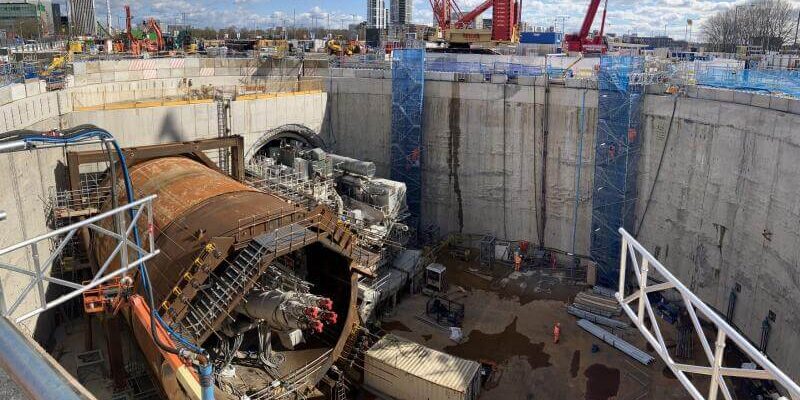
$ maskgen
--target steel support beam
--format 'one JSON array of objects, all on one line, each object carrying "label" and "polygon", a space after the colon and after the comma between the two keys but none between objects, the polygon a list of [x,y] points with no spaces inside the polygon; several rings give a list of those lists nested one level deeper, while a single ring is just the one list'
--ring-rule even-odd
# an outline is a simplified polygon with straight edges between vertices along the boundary
[{"label": "steel support beam", "polygon": [[[697,400],[716,400],[720,391],[725,399],[729,400],[733,397],[724,377],[770,380],[793,400],[800,400],[800,386],[792,380],[724,319],[692,292],[625,230],[620,227],[619,232],[622,236],[619,288],[616,297],[622,308],[692,397]],[[665,290],[677,290],[694,328],[708,361],[708,366],[677,363],[669,353],[650,302],[646,294]],[[757,365],[757,369],[732,368],[723,366],[724,347],[732,343]],[[711,376],[710,383],[705,397],[688,377],[687,373]],[[714,349],[710,345],[700,322],[700,317],[711,323],[716,329],[716,338]],[[625,281],[628,275],[635,275],[638,289],[626,296]],[[656,284],[649,284],[648,276],[656,275],[665,282]],[[626,271],[629,263],[633,271]],[[633,302],[637,302],[636,308],[632,307]]]}]

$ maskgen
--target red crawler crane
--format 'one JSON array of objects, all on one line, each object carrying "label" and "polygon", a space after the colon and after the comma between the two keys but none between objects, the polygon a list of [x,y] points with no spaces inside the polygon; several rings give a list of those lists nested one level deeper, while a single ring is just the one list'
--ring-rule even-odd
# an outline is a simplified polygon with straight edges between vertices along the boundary
[{"label": "red crawler crane", "polygon": [[607,0],[605,0],[604,7],[599,34],[589,37],[590,30],[600,4],[600,0],[591,0],[579,32],[565,35],[564,38],[564,49],[570,52],[593,53],[604,53],[608,50],[604,35],[604,29],[606,18]]},{"label": "red crawler crane", "polygon": [[[521,5],[519,0],[486,0],[470,12],[463,13],[455,0],[429,0],[439,29],[444,33],[451,29],[464,29],[481,14],[491,8],[493,18],[491,40],[498,42],[517,42],[519,35],[519,25],[521,14]],[[452,19],[454,13],[459,17],[455,22]]]}]

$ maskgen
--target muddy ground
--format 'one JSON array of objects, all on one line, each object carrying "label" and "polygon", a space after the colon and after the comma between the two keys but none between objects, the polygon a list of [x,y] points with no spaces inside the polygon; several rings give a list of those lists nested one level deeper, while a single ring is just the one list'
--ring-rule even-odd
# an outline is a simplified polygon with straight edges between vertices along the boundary
[{"label": "muddy ground", "polygon": [[[464,358],[497,364],[497,372],[484,388],[480,399],[585,399],[589,400],[680,399],[690,398],[687,393],[653,352],[656,361],[646,367],[584,331],[576,323],[577,319],[566,313],[566,307],[578,292],[587,289],[535,271],[514,272],[507,267],[497,266],[490,270],[480,269],[475,261],[464,263],[445,254],[439,261],[447,266],[448,298],[465,305],[465,317],[462,325],[464,337],[460,344],[450,340],[448,330],[422,320],[428,296],[421,294],[404,297],[393,313],[383,318],[382,328],[387,331]],[[642,349],[646,349],[645,340],[634,327],[617,334]],[[553,343],[553,324],[561,323],[561,338],[558,344]],[[674,338],[674,332],[667,327],[665,336]],[[592,352],[592,345],[597,345],[600,351]]]}]

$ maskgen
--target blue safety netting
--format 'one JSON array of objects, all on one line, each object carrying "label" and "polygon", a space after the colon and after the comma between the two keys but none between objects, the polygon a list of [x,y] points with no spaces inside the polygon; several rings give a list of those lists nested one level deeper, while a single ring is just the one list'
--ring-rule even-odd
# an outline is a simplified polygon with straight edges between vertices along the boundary
[{"label": "blue safety netting", "polygon": [[440,72],[471,73],[490,73],[491,69],[489,65],[478,62],[467,62],[445,61],[428,61],[424,64],[427,71]]},{"label": "blue safety netting", "polygon": [[479,73],[487,75],[492,74],[504,74],[513,79],[522,76],[542,76],[546,74],[553,76],[564,76],[566,69],[540,65],[532,65],[508,62],[498,62],[488,63],[461,61],[432,60],[425,63],[425,71],[440,72],[467,73]]},{"label": "blue safety netting", "polygon": [[601,58],[598,76],[599,99],[598,104],[598,117],[595,152],[595,168],[593,194],[591,245],[590,254],[598,266],[598,282],[605,286],[615,286],[618,279],[621,239],[618,229],[622,227],[629,231],[633,230],[637,195],[637,170],[640,151],[640,108],[643,91],[643,85],[631,85],[629,79],[630,73],[643,71],[643,58],[628,56],[605,56]]},{"label": "blue safety netting", "polygon": [[747,69],[718,66],[697,65],[695,69],[695,78],[698,85],[739,90],[743,90],[777,94],[784,94],[800,98],[800,71],[794,70],[768,69]]},{"label": "blue safety netting", "polygon": [[26,79],[32,79],[39,78],[40,68],[39,64],[31,62],[14,62],[12,63],[3,63],[0,67],[0,86],[3,86],[15,83],[22,83]]},{"label": "blue safety netting", "polygon": [[418,230],[421,212],[422,184],[422,141],[423,103],[425,60],[425,49],[395,49],[392,54],[392,112],[391,135],[391,179],[405,183],[407,187],[407,202],[410,214],[409,225]]}]

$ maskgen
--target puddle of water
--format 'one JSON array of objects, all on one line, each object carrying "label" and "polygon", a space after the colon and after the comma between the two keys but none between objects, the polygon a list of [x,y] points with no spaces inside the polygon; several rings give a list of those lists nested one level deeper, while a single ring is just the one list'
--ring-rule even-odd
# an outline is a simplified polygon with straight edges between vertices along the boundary
[{"label": "puddle of water", "polygon": [[532,369],[547,367],[551,365],[549,361],[550,355],[543,352],[544,343],[532,343],[528,337],[517,332],[517,317],[499,334],[486,334],[476,330],[471,331],[467,341],[457,345],[446,347],[443,351],[457,356],[473,360],[490,360],[499,364],[515,356],[525,356]]},{"label": "puddle of water", "polygon": [[436,260],[447,267],[447,277],[449,284],[459,286],[468,291],[478,289],[497,293],[503,299],[516,300],[522,305],[539,300],[556,300],[568,303],[572,301],[575,295],[584,288],[563,284],[555,284],[542,278],[532,271],[528,271],[520,273],[511,271],[508,267],[497,265],[489,272],[485,268],[479,269],[483,275],[490,274],[494,279],[485,279],[473,273],[468,272],[468,268],[478,268],[478,260],[466,262],[454,258],[448,254],[444,254]]},{"label": "puddle of water", "polygon": [[593,364],[584,371],[584,374],[587,378],[585,400],[607,400],[617,395],[620,383],[620,371],[614,368],[610,368],[602,364]]},{"label": "puddle of water", "polygon": [[581,356],[580,350],[575,350],[571,361],[570,369],[571,375],[573,378],[577,377],[578,372],[580,367],[580,354]]}]

